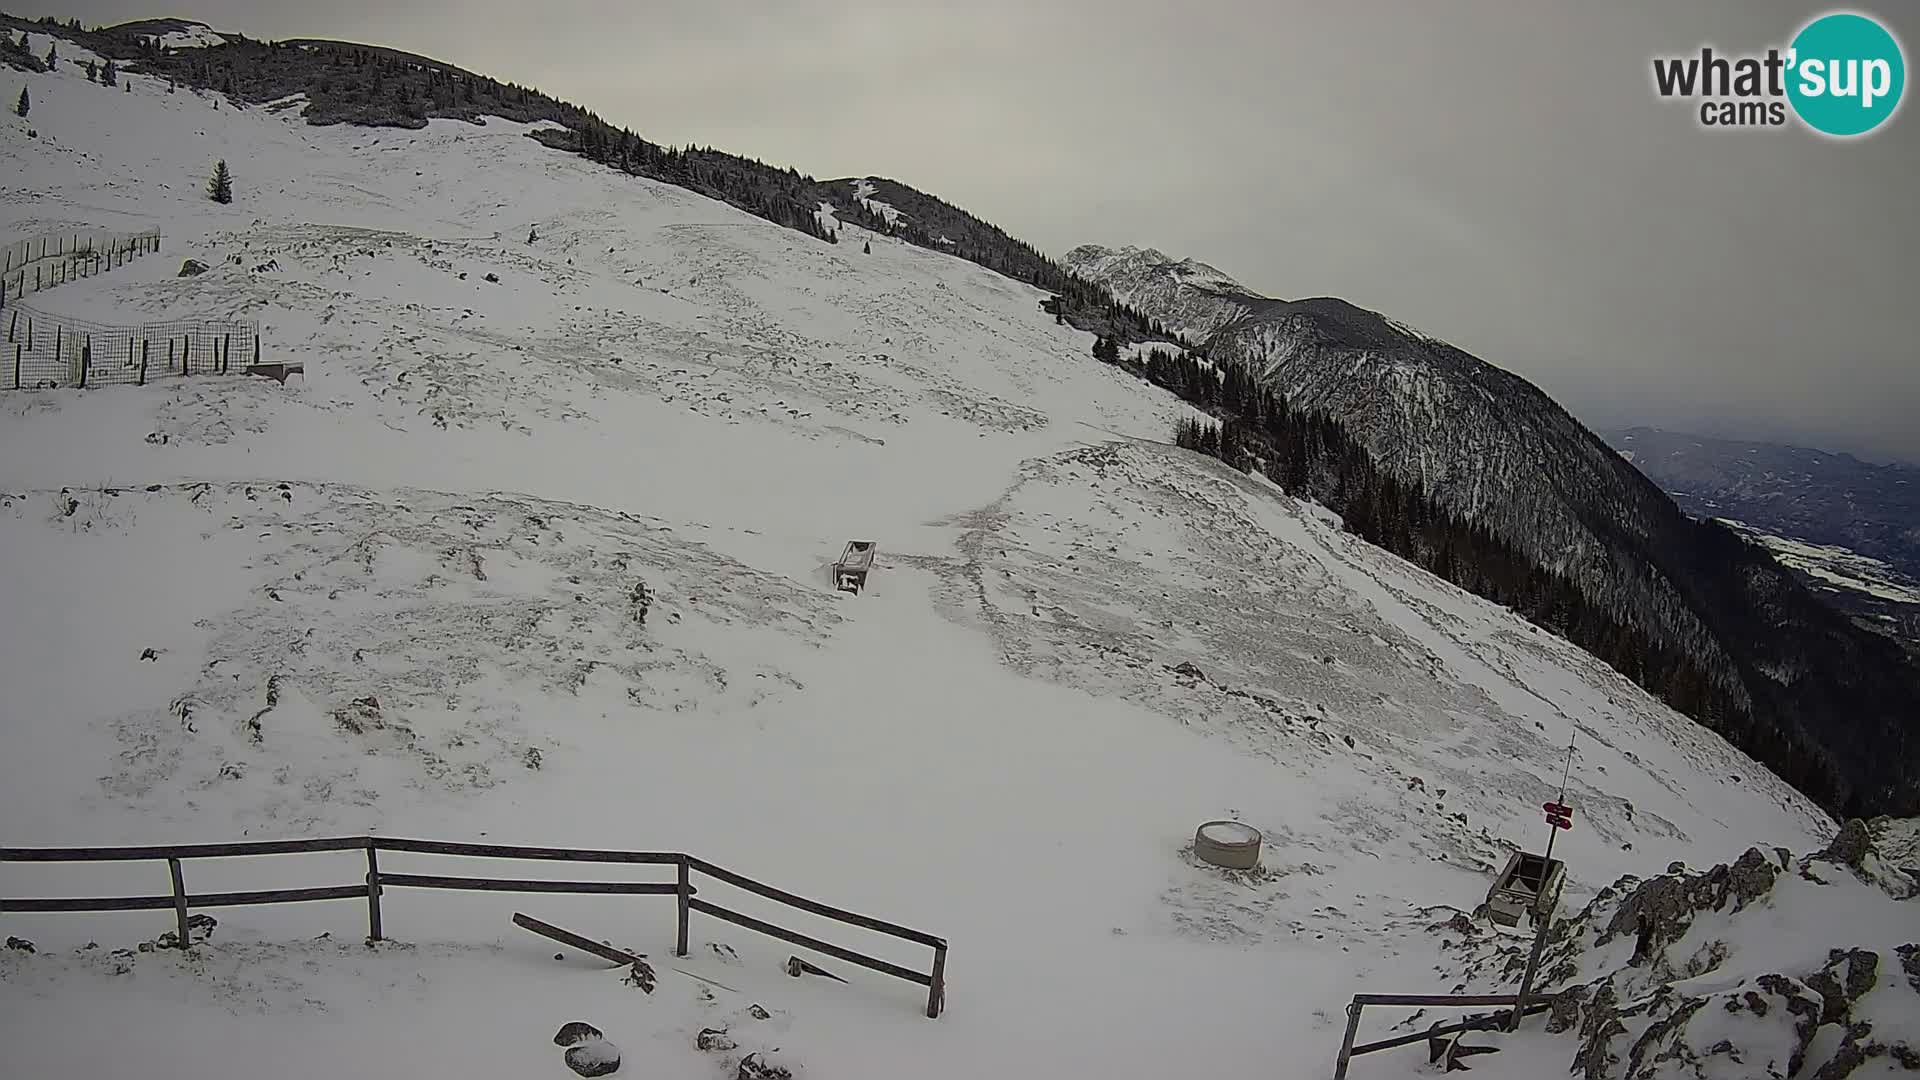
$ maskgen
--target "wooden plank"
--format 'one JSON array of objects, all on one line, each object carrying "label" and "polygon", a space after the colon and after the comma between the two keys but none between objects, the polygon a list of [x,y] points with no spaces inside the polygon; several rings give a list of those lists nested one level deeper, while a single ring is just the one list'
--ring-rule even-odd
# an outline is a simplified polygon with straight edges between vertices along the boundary
[{"label": "wooden plank", "polygon": [[689,902],[693,909],[776,938],[820,952],[860,966],[925,986],[931,986],[932,976],[883,961],[759,920],[696,898]]},{"label": "wooden plank", "polygon": [[369,940],[376,941],[383,939],[382,915],[380,907],[380,876],[377,859],[377,849],[369,838],[366,850],[367,869],[366,878],[366,894],[369,906]]},{"label": "wooden plank", "polygon": [[688,860],[694,869],[725,882],[799,909],[856,926],[888,934],[932,947],[941,948],[947,944],[944,939],[892,923],[840,909],[803,898],[724,869],[696,857]]},{"label": "wooden plank", "polygon": [[380,873],[379,880],[381,886],[398,886],[449,890],[638,895],[674,895],[679,891],[675,883],[601,881],[583,882],[536,879],[499,879],[387,873]]},{"label": "wooden plank", "polygon": [[0,848],[0,862],[71,862],[157,860],[171,858],[183,859],[217,857],[230,857],[305,852],[364,849],[368,842],[366,837],[338,837],[292,840],[213,844],[122,847],[38,848]]},{"label": "wooden plank", "polygon": [[[1351,1056],[1358,1056],[1460,1032],[1473,1031],[1498,1031],[1503,1019],[1496,1015],[1467,1021],[1463,1021],[1428,1030],[1354,1046],[1350,1052]],[[1525,1015],[1531,1015],[1549,1010],[1552,1003],[1537,1003],[1526,1008]]]},{"label": "wooden plank", "polygon": [[945,984],[945,968],[947,949],[944,945],[936,948],[930,982],[927,1014],[928,1018],[938,1018],[944,1010]]},{"label": "wooden plank", "polygon": [[569,946],[598,956],[616,965],[627,966],[644,960],[644,954],[637,955],[587,938],[520,913],[512,915],[512,922],[523,928]]},{"label": "wooden plank", "polygon": [[1512,1006],[1517,1000],[1516,995],[1412,995],[1390,994],[1355,994],[1352,1001],[1361,1005],[1408,1005],[1445,1007],[1450,1006]]},{"label": "wooden plank", "polygon": [[689,949],[689,902],[693,891],[690,882],[690,868],[687,858],[681,858],[677,864],[677,931],[675,955],[679,957],[687,957]]},{"label": "wooden plank", "polygon": [[188,904],[184,888],[182,867],[178,858],[168,858],[168,865],[171,878],[177,922],[178,947],[183,950],[189,949],[190,944]]},{"label": "wooden plank", "polygon": [[187,906],[193,908],[259,905],[343,899],[363,899],[367,893],[363,885],[215,893],[187,896]]},{"label": "wooden plank", "polygon": [[669,864],[678,862],[684,856],[674,853],[533,847],[445,842],[377,836],[372,841],[377,848],[384,850],[509,859],[652,864]]},{"label": "wooden plank", "polygon": [[174,906],[173,896],[103,898],[80,897],[74,898],[32,898],[0,899],[0,912],[99,912],[167,909]]}]

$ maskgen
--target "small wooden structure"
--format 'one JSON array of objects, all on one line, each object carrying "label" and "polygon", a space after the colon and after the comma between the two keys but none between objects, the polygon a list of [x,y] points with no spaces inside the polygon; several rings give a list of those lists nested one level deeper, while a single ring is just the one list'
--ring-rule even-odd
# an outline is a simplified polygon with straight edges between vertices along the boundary
[{"label": "small wooden structure", "polygon": [[243,369],[248,374],[269,377],[284,385],[288,376],[294,374],[304,375],[304,363],[299,361],[289,362],[252,363]]},{"label": "small wooden structure", "polygon": [[832,569],[835,589],[857,594],[864,589],[877,549],[874,541],[848,541],[840,559],[834,563]]},{"label": "small wooden structure", "polygon": [[1533,926],[1550,917],[1566,874],[1563,861],[1546,856],[1515,851],[1487,895],[1486,905],[1489,916],[1497,925],[1515,927],[1524,915]]}]

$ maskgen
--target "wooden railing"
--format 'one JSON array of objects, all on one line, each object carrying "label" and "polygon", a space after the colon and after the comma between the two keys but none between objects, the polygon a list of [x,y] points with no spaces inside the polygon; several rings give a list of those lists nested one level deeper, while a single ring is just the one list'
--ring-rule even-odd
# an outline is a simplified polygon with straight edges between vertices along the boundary
[{"label": "wooden railing", "polygon": [[1346,1080],[1350,1058],[1471,1030],[1489,1030],[1486,1020],[1470,1020],[1359,1045],[1354,1043],[1365,1006],[1418,1006],[1427,1008],[1496,1006],[1506,1008],[1508,1013],[1496,1021],[1504,1030],[1519,1019],[1512,1013],[1517,1007],[1522,1016],[1549,1010],[1553,1003],[1545,1001],[1522,1005],[1520,995],[1445,995],[1355,994],[1347,1008],[1348,1021],[1334,1071],[1334,1080]]},{"label": "wooden railing", "polygon": [[[75,862],[166,861],[173,887],[168,895],[122,897],[0,898],[0,912],[94,912],[174,909],[179,947],[189,946],[189,913],[196,908],[273,904],[363,898],[368,904],[368,939],[384,939],[380,899],[384,887],[485,891],[676,896],[678,912],[675,955],[688,955],[690,913],[697,911],[733,924],[928,988],[926,1016],[938,1017],[944,1009],[946,940],[923,932],[800,897],[684,853],[553,848],[461,843],[373,836],[214,844],[67,848],[0,848],[0,862]],[[365,852],[367,871],[362,884],[328,887],[191,894],[185,890],[183,862],[187,860],[356,850]],[[781,927],[699,898],[691,876],[697,873],[817,916],[929,947],[933,950],[932,969],[924,973]],[[677,879],[671,882],[578,881],[445,876],[382,872],[378,858],[381,851],[501,859],[675,866]]]}]

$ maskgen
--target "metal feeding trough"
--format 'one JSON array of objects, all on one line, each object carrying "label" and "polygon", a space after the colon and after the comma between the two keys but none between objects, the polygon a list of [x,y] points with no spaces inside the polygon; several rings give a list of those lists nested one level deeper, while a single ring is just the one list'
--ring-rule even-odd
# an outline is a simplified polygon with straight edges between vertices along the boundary
[{"label": "metal feeding trough", "polygon": [[1259,830],[1238,821],[1218,820],[1204,823],[1195,832],[1194,851],[1203,861],[1222,868],[1245,870],[1259,866],[1262,836]]},{"label": "metal feeding trough", "polygon": [[1523,852],[1514,852],[1487,895],[1486,905],[1489,916],[1498,925],[1514,928],[1524,916],[1532,926],[1551,916],[1565,877],[1565,866],[1561,860]]}]

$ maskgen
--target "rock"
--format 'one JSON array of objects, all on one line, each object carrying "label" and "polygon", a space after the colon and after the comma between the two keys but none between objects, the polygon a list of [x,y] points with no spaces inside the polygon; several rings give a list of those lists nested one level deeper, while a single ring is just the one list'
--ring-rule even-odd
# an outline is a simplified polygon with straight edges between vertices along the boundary
[{"label": "rock", "polygon": [[1169,669],[1175,674],[1182,677],[1204,682],[1208,681],[1207,676],[1193,663],[1189,661],[1176,665]]},{"label": "rock", "polygon": [[620,1052],[615,1045],[603,1039],[597,1038],[575,1044],[567,1049],[564,1056],[566,1064],[576,1073],[584,1077],[597,1077],[617,1072],[621,1063]]},{"label": "rock", "polygon": [[1872,837],[1864,820],[1855,818],[1847,821],[1827,848],[1813,856],[1813,860],[1833,862],[1858,870],[1862,868],[1866,856],[1872,849]]},{"label": "rock", "polygon": [[717,1028],[704,1028],[696,1035],[696,1048],[702,1051],[713,1052],[723,1052],[737,1049],[737,1043],[731,1039],[725,1026]]},{"label": "rock", "polygon": [[753,1019],[760,1020],[769,1020],[771,1015],[764,1007],[756,1003],[750,1005],[748,1010],[749,1014]]},{"label": "rock", "polygon": [[766,1063],[758,1052],[743,1057],[736,1074],[736,1080],[792,1080],[792,1072],[782,1066]]},{"label": "rock", "polygon": [[1803,980],[1824,999],[1820,1020],[1824,1024],[1840,1022],[1849,1016],[1853,1004],[1876,985],[1880,956],[1875,952],[1860,949],[1830,950],[1828,961],[1821,970]]},{"label": "rock", "polygon": [[187,259],[183,263],[177,277],[197,276],[208,271],[209,265],[193,259]]},{"label": "rock", "polygon": [[587,1041],[603,1039],[603,1033],[597,1028],[585,1022],[573,1021],[563,1025],[552,1039],[557,1046],[568,1047]]},{"label": "rock", "polygon": [[622,980],[624,984],[638,988],[649,995],[653,992],[656,984],[656,976],[652,968],[642,960],[636,960],[632,965],[628,973]]},{"label": "rock", "polygon": [[10,935],[5,942],[5,947],[10,950],[23,952],[31,954],[36,951],[33,943],[25,939]]}]

